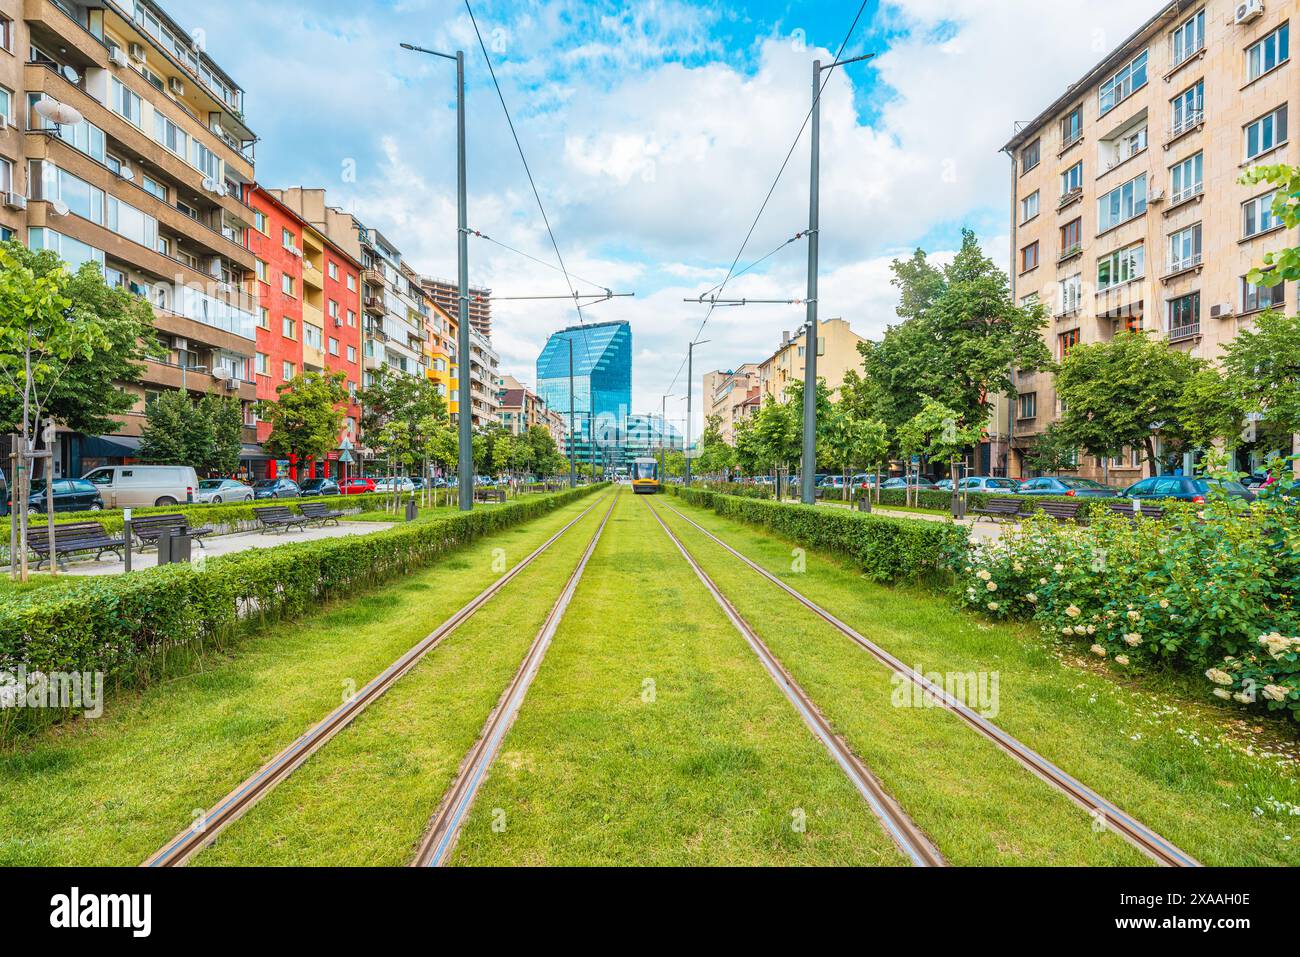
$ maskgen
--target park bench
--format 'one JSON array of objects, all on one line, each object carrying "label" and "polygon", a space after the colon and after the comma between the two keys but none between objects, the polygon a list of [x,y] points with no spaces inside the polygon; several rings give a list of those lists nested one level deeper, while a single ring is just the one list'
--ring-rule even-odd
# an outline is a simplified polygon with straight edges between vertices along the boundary
[{"label": "park bench", "polygon": [[1164,508],[1144,503],[1140,504],[1140,511],[1135,511],[1130,501],[1109,503],[1109,509],[1113,512],[1132,519],[1139,515],[1145,518],[1158,520],[1164,516]]},{"label": "park bench", "polygon": [[[121,560],[121,550],[125,543],[123,539],[110,537],[97,522],[60,523],[55,528],[54,557],[63,568],[62,556],[83,552],[96,551],[96,562],[107,552],[113,552]],[[28,548],[42,559],[36,565],[37,570],[50,559],[51,549],[47,525],[34,525],[28,527]]]},{"label": "park bench", "polygon": [[337,510],[331,510],[324,503],[303,503],[298,506],[303,515],[313,523],[319,523],[323,526],[331,522],[337,525],[345,513]]},{"label": "park bench", "polygon": [[1062,521],[1081,522],[1079,513],[1083,506],[1084,502],[1066,502],[1047,501],[1035,503],[1040,510],[1052,517]]},{"label": "park bench", "polygon": [[270,506],[252,509],[257,520],[262,526],[262,533],[275,529],[282,533],[296,527],[305,530],[312,520],[304,515],[294,515],[287,506]]},{"label": "park bench", "polygon": [[504,489],[490,488],[477,489],[474,494],[474,500],[478,502],[495,502],[503,504],[506,502],[506,493]]},{"label": "park bench", "polygon": [[1014,519],[1020,517],[1024,501],[1017,498],[990,498],[984,507],[971,510],[977,515],[977,519],[986,516],[993,520],[1008,519]]},{"label": "park bench", "polygon": [[209,526],[191,528],[186,517],[180,514],[164,514],[140,516],[132,519],[131,530],[136,539],[140,540],[142,548],[151,545],[157,546],[161,536],[165,534],[169,535],[177,533],[189,536],[203,547],[202,538],[213,533],[214,529]]}]

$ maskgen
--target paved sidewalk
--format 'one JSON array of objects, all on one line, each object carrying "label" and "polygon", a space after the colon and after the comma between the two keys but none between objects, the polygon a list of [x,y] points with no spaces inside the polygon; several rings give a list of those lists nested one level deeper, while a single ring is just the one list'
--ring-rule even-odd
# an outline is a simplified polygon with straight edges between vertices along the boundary
[{"label": "paved sidewalk", "polygon": [[[313,527],[304,531],[274,532],[263,534],[255,531],[208,537],[203,549],[195,542],[192,549],[192,558],[211,557],[236,553],[255,548],[268,548],[291,542],[319,540],[370,534],[393,527],[393,523],[342,521],[339,526]],[[121,574],[124,570],[124,564],[107,556],[103,562],[79,561],[70,564],[66,570],[61,569],[60,573],[88,576]],[[132,554],[132,570],[156,567],[157,553],[153,547],[142,553],[137,547]]]},{"label": "paved sidewalk", "polygon": [[[991,521],[976,521],[975,516],[969,516],[957,523],[970,528],[973,540],[977,542],[993,542],[1001,539],[1004,523]],[[872,514],[900,518],[939,522],[951,521],[948,515],[916,512],[888,508],[873,505]],[[849,508],[848,504],[822,501],[820,505],[842,508]],[[1008,527],[1015,527],[1019,524],[1012,522],[1004,524]]]}]

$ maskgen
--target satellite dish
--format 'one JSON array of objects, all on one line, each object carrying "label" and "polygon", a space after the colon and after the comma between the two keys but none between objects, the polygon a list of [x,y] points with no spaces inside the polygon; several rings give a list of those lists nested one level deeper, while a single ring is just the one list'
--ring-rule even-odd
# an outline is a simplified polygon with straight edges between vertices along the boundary
[{"label": "satellite dish", "polygon": [[36,104],[35,109],[43,117],[58,125],[77,125],[83,121],[83,115],[74,107],[68,104],[49,99],[44,99]]},{"label": "satellite dish", "polygon": [[60,200],[56,200],[51,203],[52,210],[59,216],[67,216],[70,212],[70,208],[68,204]]},{"label": "satellite dish", "polygon": [[119,171],[120,178],[129,182],[134,180],[135,176],[134,172],[130,167],[123,163]]},{"label": "satellite dish", "polygon": [[79,84],[81,80],[80,74],[72,67],[65,65],[62,69],[62,75],[68,80],[75,85]]}]

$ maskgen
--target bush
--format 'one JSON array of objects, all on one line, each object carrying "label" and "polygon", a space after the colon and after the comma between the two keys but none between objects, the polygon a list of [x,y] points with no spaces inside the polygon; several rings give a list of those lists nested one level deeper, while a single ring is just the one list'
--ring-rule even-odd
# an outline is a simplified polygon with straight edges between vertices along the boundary
[{"label": "bush", "polygon": [[202,565],[169,565],[114,577],[91,577],[54,589],[40,589],[19,594],[0,603],[0,672],[26,665],[28,672],[103,672],[106,683],[137,683],[147,679],[161,655],[177,648],[199,651],[222,645],[246,626],[299,617],[333,598],[353,597],[360,591],[433,563],[436,559],[483,536],[537,518],[603,487],[596,485],[432,521],[405,525],[368,535],[286,544],[213,558]]},{"label": "bush", "polygon": [[947,576],[951,568],[964,561],[970,548],[968,530],[954,523],[859,514],[847,510],[782,503],[723,494],[711,490],[670,486],[671,492],[691,504],[711,509],[719,515],[760,527],[803,545],[849,558],[871,579],[878,582],[915,581]]}]

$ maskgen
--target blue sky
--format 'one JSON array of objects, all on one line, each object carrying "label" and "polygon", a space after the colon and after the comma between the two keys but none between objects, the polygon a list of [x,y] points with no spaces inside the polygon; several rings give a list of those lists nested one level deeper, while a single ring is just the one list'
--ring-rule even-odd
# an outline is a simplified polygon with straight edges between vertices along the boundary
[{"label": "blue sky", "polygon": [[[588,312],[592,320],[628,318],[635,328],[634,411],[656,410],[705,311],[681,300],[721,281],[809,106],[812,60],[838,47],[859,5],[854,1],[697,3],[692,0],[540,0],[508,3],[479,0],[474,9],[568,266],[596,283],[638,293]],[[1151,13],[1146,4],[1129,0],[870,0],[847,53],[875,52],[875,60],[835,73],[823,101],[822,317],[843,316],[863,335],[877,336],[894,317],[888,262],[920,245],[941,256],[970,225],[1000,262],[1007,259],[1008,160],[997,153],[1017,119],[1031,118]],[[468,53],[471,226],[550,263],[554,258],[462,2],[447,0],[257,0],[226,0],[215,19],[211,0],[164,0],[181,25],[201,33],[211,55],[247,90],[247,119],[258,134],[257,171],[263,184],[325,186],[339,204],[385,232],[422,273],[455,275],[454,68],[445,61],[400,51],[400,41]],[[801,309],[777,306],[716,311],[696,357],[698,371],[761,359],[802,319]],[[495,310],[495,341],[507,371],[531,381],[534,360],[550,331],[576,321],[572,308],[556,303],[502,303]],[[766,253],[807,223],[807,139],[800,144],[741,264]],[[476,239],[471,246],[471,280],[505,294],[564,293],[562,275]],[[799,242],[730,287],[737,295],[768,298],[802,295],[806,253]]]}]

